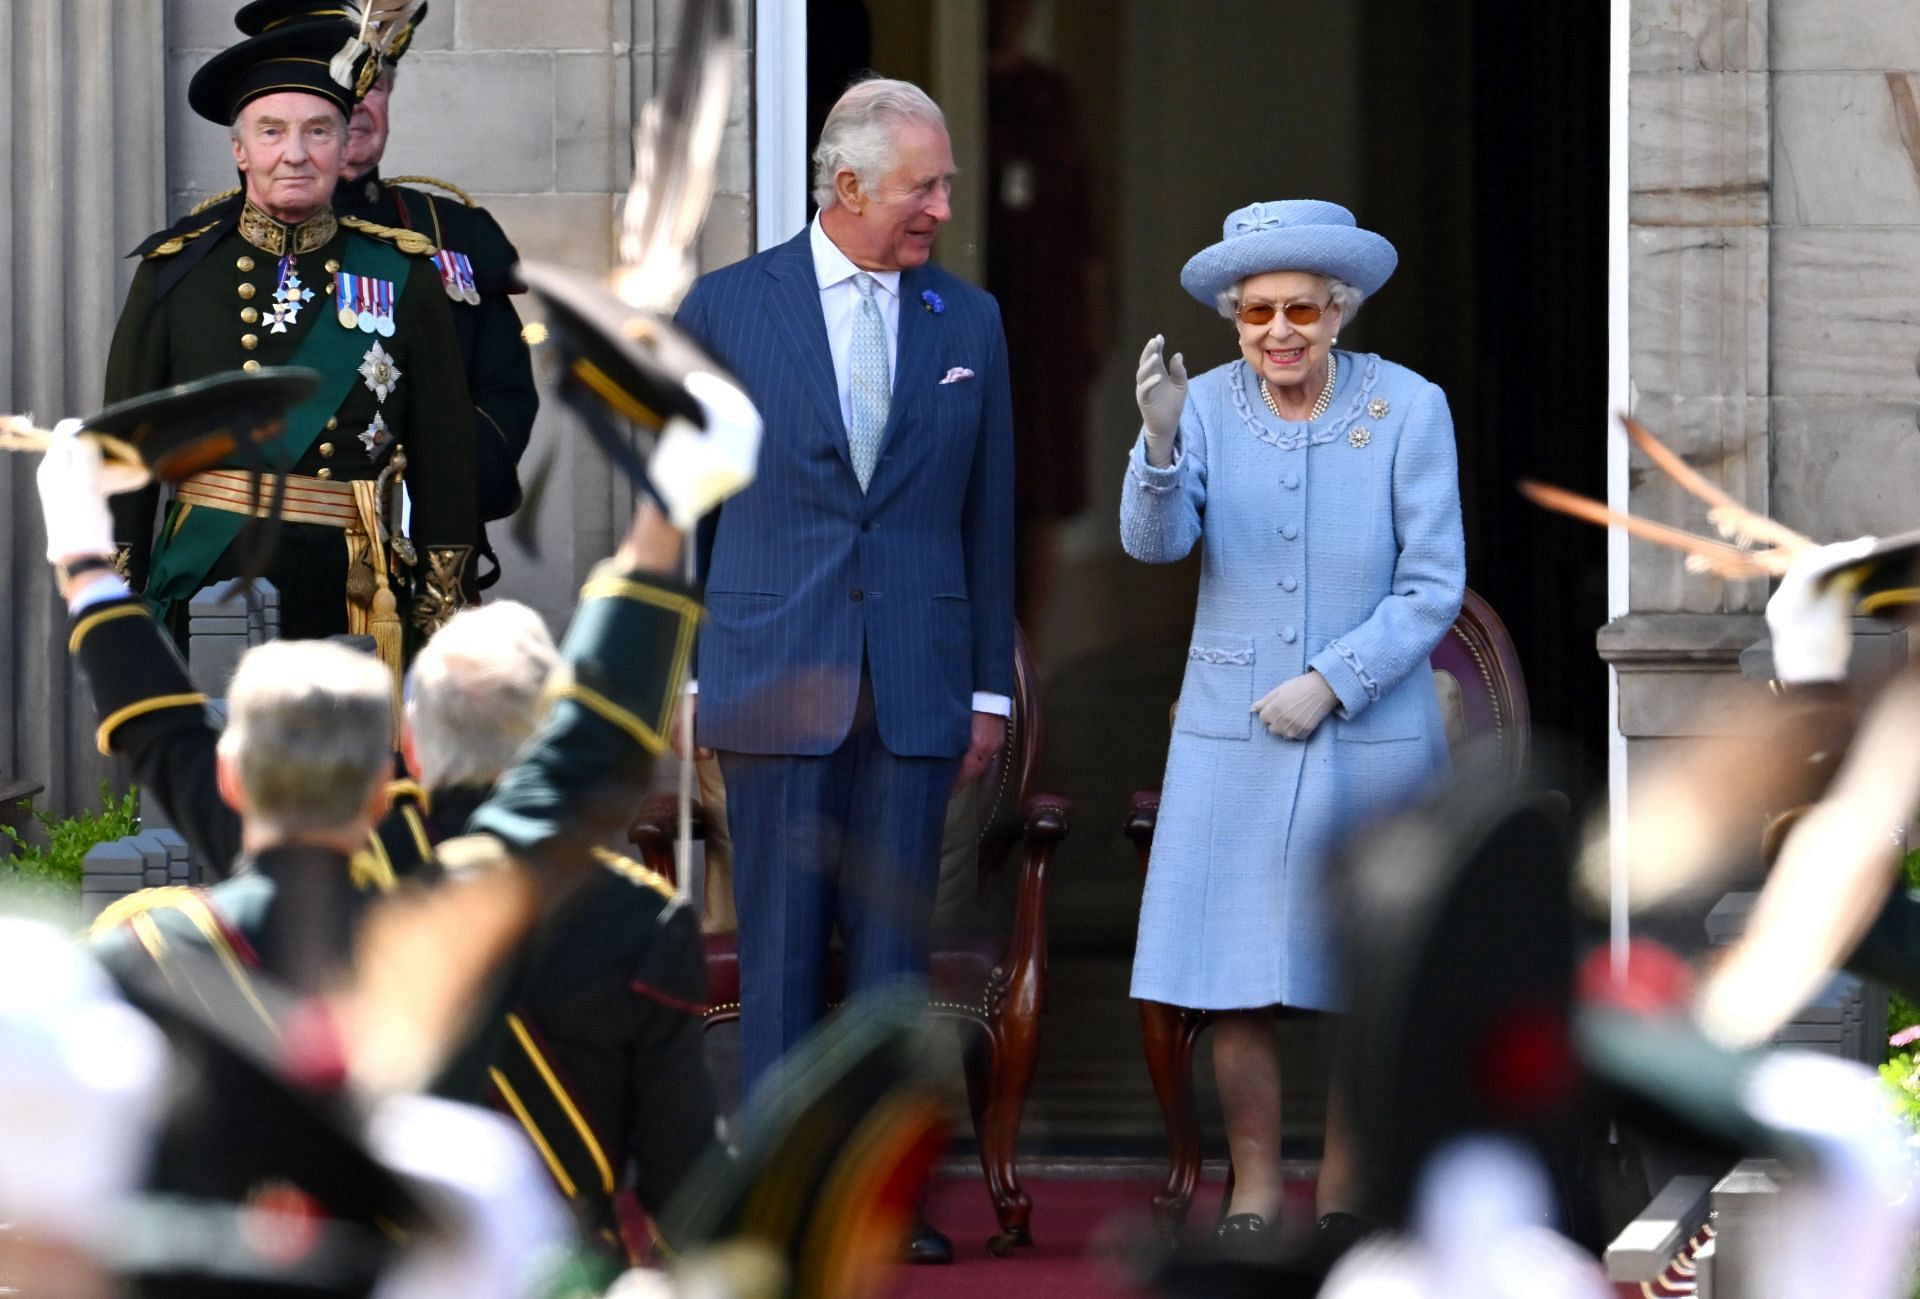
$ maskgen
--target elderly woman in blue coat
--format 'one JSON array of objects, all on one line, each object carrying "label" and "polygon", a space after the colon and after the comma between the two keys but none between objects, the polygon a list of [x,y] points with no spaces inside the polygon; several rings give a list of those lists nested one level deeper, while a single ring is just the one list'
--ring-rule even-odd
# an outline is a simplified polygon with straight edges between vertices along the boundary
[{"label": "elderly woman in blue coat", "polygon": [[[1228,216],[1222,240],[1195,255],[1182,270],[1182,287],[1235,323],[1240,356],[1189,381],[1180,354],[1164,362],[1162,336],[1147,342],[1136,377],[1144,430],[1129,458],[1120,513],[1125,550],[1144,563],[1171,563],[1202,547],[1201,583],[1143,901],[1131,992],[1136,998],[1213,1011],[1213,1053],[1236,1180],[1223,1233],[1263,1232],[1281,1204],[1280,1074],[1271,1007],[1337,1011],[1340,1000],[1326,872],[1344,840],[1410,802],[1446,763],[1446,741],[1427,659],[1458,613],[1465,582],[1454,434],[1444,394],[1430,381],[1379,356],[1335,350],[1337,331],[1392,274],[1398,255],[1383,236],[1357,228],[1349,211],[1326,201],[1257,202]],[[1319,1191],[1323,1235],[1353,1233],[1344,1122],[1333,1105]]]}]

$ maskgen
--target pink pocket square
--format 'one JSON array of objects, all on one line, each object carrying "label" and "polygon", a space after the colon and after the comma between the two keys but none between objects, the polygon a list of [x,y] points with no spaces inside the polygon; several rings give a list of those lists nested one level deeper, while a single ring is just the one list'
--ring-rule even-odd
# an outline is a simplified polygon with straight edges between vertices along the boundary
[{"label": "pink pocket square", "polygon": [[949,384],[973,378],[975,373],[969,368],[962,366],[957,366],[950,369],[938,383],[943,384]]}]

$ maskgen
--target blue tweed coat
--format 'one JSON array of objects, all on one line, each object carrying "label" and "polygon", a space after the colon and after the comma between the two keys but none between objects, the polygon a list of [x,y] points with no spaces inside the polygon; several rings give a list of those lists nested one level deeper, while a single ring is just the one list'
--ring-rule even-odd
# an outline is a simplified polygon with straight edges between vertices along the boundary
[{"label": "blue tweed coat", "polygon": [[[1134,997],[1211,1010],[1286,1005],[1337,1010],[1340,992],[1324,873],[1344,839],[1408,803],[1446,762],[1446,741],[1427,660],[1458,614],[1464,587],[1464,553],[1452,422],[1442,390],[1409,370],[1374,356],[1340,352],[1336,389],[1327,415],[1313,423],[1282,421],[1265,409],[1251,368],[1240,359],[1192,379],[1170,467],[1151,467],[1137,441],[1126,472],[1121,509],[1122,542],[1129,554],[1150,564],[1177,561],[1202,544],[1201,585],[1141,914],[1132,988]],[[1273,737],[1249,710],[1269,689],[1311,668],[1321,672],[1341,704],[1305,743]]]}]

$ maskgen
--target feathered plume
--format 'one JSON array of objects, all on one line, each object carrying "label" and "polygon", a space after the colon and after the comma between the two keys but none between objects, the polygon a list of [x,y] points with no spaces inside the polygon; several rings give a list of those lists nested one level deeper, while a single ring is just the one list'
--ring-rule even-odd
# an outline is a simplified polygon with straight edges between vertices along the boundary
[{"label": "feathered plume", "polygon": [[329,63],[331,75],[338,84],[359,93],[363,88],[356,84],[354,68],[361,55],[371,50],[380,60],[390,57],[395,43],[408,28],[422,0],[344,0],[349,20],[355,27],[355,33]]},{"label": "feathered plume", "polygon": [[678,50],[663,93],[647,103],[637,128],[634,176],[623,208],[620,247],[622,266],[614,276],[614,292],[631,308],[670,312],[693,278],[692,244],[706,215],[731,92],[735,44],[729,0],[691,0],[685,11]]},{"label": "feathered plume", "polygon": [[0,450],[12,450],[36,452],[46,450],[50,436],[50,432],[34,425],[32,415],[0,415]]},{"label": "feathered plume", "polygon": [[1634,536],[1686,552],[1689,571],[1709,573],[1728,580],[1784,575],[1795,558],[1816,544],[1809,539],[1746,508],[1702,476],[1637,421],[1621,417],[1631,441],[1684,490],[1709,506],[1708,518],[1727,541],[1719,541],[1614,510],[1604,504],[1555,487],[1526,480],[1519,482],[1519,491],[1544,508],[1603,526],[1619,526]]}]

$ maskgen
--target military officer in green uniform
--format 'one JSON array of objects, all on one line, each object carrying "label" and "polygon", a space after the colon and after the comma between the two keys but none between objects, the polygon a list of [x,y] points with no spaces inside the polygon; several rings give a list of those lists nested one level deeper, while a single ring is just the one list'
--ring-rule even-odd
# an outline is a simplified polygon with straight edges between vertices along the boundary
[{"label": "military officer in green uniform", "polygon": [[[515,467],[528,446],[539,404],[529,349],[510,295],[525,291],[515,272],[519,254],[495,218],[453,183],[428,177],[382,178],[380,168],[389,135],[390,100],[401,59],[430,6],[421,4],[382,58],[374,80],[350,116],[345,170],[333,197],[336,215],[361,217],[382,226],[407,229],[425,235],[436,246],[435,265],[451,303],[475,415],[475,465],[480,553],[492,566],[476,580],[482,590],[497,580],[498,568],[485,535],[484,522],[509,517],[519,506],[522,494]],[[254,0],[236,13],[236,25],[249,37],[302,22],[326,22],[345,32],[339,0]],[[437,195],[419,186],[446,191]]]},{"label": "military officer in green uniform", "polygon": [[[324,382],[257,454],[275,472],[256,490],[245,447],[179,485],[155,540],[153,487],[116,503],[116,528],[134,583],[179,636],[186,601],[204,584],[243,571],[250,558],[243,527],[279,496],[283,521],[266,574],[282,591],[282,635],[308,638],[346,631],[374,634],[391,666],[399,666],[400,600],[409,587],[414,627],[429,632],[462,603],[461,580],[476,540],[474,421],[456,329],[426,235],[334,213],[329,202],[345,158],[346,120],[377,68],[365,54],[342,86],[328,66],[344,42],[335,28],[297,24],[243,41],[209,61],[192,79],[188,101],[201,116],[230,126],[245,194],[235,206],[193,217],[147,240],[109,354],[107,393],[110,402],[229,369],[291,364],[318,370]],[[394,480],[402,471],[411,505],[411,535],[382,540],[398,516]]]}]

